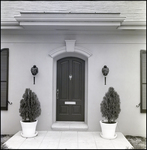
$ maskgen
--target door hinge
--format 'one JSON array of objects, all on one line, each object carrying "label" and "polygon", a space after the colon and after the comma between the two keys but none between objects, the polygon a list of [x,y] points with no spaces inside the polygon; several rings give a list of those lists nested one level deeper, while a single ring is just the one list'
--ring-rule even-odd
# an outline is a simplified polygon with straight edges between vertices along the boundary
[{"label": "door hinge", "polygon": [[59,99],[59,89],[57,89],[56,94],[56,98]]}]

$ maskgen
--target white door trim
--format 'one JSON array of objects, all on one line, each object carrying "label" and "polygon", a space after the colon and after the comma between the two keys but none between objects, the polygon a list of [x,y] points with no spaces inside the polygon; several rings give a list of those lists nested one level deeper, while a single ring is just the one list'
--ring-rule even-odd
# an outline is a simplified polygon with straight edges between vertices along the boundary
[{"label": "white door trim", "polygon": [[82,47],[76,46],[75,45],[75,40],[65,40],[66,44],[66,46],[63,46],[55,49],[49,52],[49,56],[53,58],[54,58],[59,55],[64,53],[71,52],[75,53],[80,54],[88,58],[92,55],[89,51],[89,50],[86,49]]},{"label": "white door trim", "polygon": [[[88,58],[93,55],[86,50],[86,49],[79,47],[74,46],[74,44],[69,42],[70,41],[75,43],[75,41],[73,40],[68,40],[68,43],[66,39],[66,46],[62,47],[59,48],[54,50],[49,53],[49,56],[53,58],[53,78],[52,83],[53,91],[52,108],[53,109],[52,114],[52,123],[54,124],[56,121],[56,87],[57,79],[56,81],[57,77],[57,60],[58,60],[65,57],[75,57],[80,58],[84,60],[85,60],[85,115],[84,122],[87,123],[88,117],[87,119],[88,115],[87,116],[88,112]],[[70,51],[69,49],[70,47]]]}]

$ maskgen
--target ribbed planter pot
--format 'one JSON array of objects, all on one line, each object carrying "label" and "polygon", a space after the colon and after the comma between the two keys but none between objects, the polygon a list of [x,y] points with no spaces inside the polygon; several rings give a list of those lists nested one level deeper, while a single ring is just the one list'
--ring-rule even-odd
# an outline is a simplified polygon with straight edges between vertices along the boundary
[{"label": "ribbed planter pot", "polygon": [[100,120],[101,131],[103,132],[100,133],[101,137],[105,138],[106,139],[114,139],[118,136],[117,135],[115,132],[117,124],[117,122],[113,123],[105,123],[101,121]]},{"label": "ribbed planter pot", "polygon": [[26,122],[20,121],[22,129],[22,131],[21,135],[24,137],[35,137],[38,133],[37,131],[36,133],[36,128],[38,121],[37,119],[35,122]]}]

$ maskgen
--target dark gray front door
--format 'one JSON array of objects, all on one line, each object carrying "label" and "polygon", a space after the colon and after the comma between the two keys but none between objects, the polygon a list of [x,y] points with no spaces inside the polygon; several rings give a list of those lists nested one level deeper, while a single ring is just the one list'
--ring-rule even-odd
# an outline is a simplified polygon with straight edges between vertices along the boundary
[{"label": "dark gray front door", "polygon": [[84,94],[85,88],[85,61],[81,59],[73,57],[67,57],[57,61],[57,88],[56,98],[57,102],[56,115],[57,121],[84,121],[84,102],[85,96],[84,98],[85,92]]}]

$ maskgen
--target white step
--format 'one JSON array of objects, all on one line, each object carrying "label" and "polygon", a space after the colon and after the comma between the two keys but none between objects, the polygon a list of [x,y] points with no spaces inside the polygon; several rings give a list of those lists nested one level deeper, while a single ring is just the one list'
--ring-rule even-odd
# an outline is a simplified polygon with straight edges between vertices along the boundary
[{"label": "white step", "polygon": [[64,131],[62,130],[66,131],[70,131],[68,130],[73,131],[83,131],[88,130],[88,125],[84,122],[70,122],[58,121],[60,122],[56,122],[52,124],[52,129],[55,130],[62,131],[60,130]]}]

